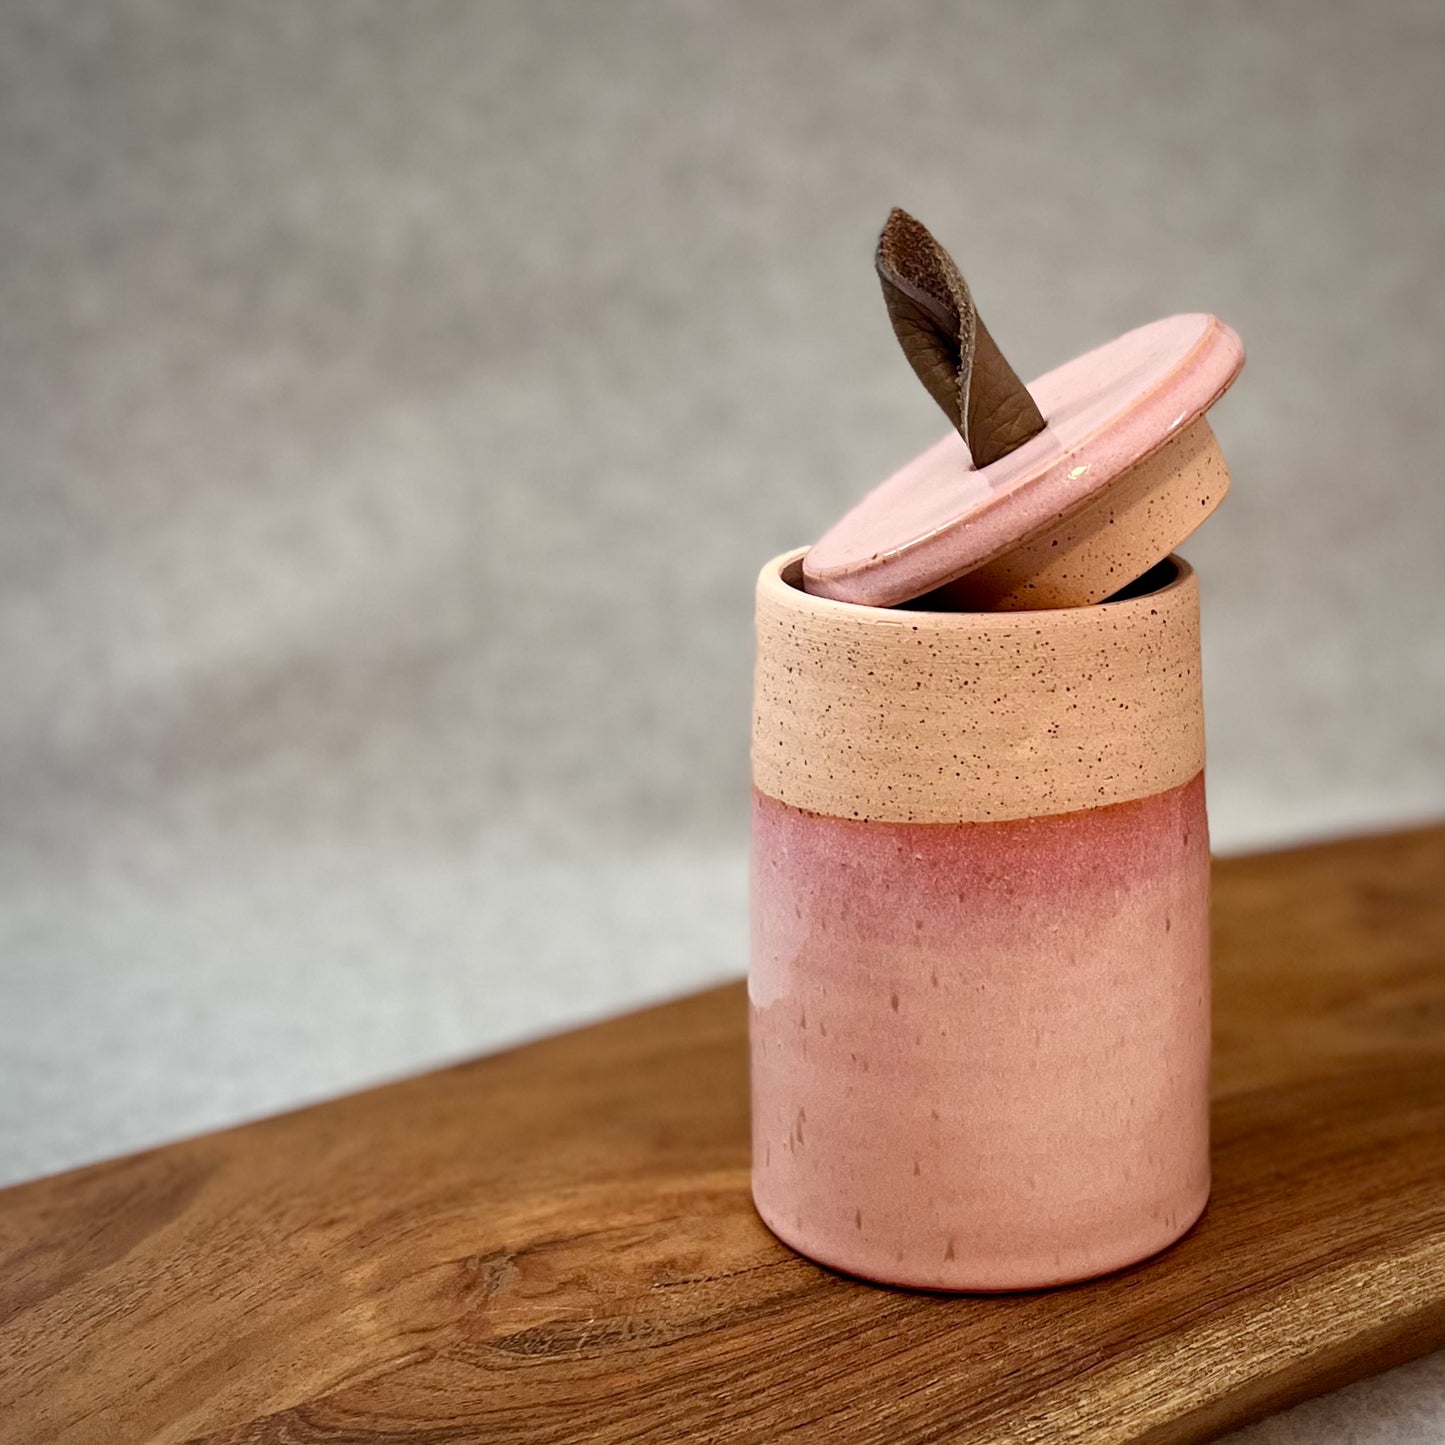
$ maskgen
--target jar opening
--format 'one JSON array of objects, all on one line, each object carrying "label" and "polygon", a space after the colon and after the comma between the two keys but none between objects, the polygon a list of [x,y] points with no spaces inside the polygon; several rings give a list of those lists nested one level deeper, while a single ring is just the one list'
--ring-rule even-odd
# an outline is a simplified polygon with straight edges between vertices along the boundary
[{"label": "jar opening", "polygon": [[1178,565],[1172,556],[1165,558],[1133,581],[1105,599],[1100,605],[1143,597],[1161,590],[1176,581],[1180,574]]},{"label": "jar opening", "polygon": [[[1172,556],[1162,560],[1125,586],[1093,606],[1106,606],[1112,603],[1138,599],[1163,590],[1178,581],[1182,571],[1178,560]],[[941,604],[941,597],[936,592],[902,603],[890,610],[900,612],[963,613],[971,610]],[[787,587],[803,592],[802,554],[785,564],[778,575]]]}]

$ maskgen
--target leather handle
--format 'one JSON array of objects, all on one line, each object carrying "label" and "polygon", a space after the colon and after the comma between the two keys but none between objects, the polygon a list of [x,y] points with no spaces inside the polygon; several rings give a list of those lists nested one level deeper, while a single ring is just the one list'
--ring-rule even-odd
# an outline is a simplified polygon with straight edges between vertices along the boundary
[{"label": "leather handle", "polygon": [[976,467],[982,468],[1004,456],[1043,429],[1046,421],[979,317],[970,290],[951,256],[923,225],[902,209],[892,210],[879,238],[875,262],[890,320],[897,339],[917,376],[963,437]]}]

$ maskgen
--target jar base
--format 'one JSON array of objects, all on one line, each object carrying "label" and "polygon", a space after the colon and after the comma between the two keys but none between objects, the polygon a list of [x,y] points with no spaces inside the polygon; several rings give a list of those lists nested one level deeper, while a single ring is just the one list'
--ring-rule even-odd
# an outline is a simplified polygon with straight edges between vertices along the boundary
[{"label": "jar base", "polygon": [[1046,1259],[1004,1261],[992,1264],[960,1254],[956,1261],[889,1256],[886,1251],[847,1250],[836,1247],[836,1242],[810,1235],[807,1229],[773,1212],[759,1199],[755,1185],[752,1191],[754,1206],[769,1231],[792,1250],[828,1269],[872,1283],[933,1293],[994,1294],[1037,1291],[1083,1283],[1150,1260],[1174,1246],[1192,1230],[1206,1211],[1210,1191],[1208,1180],[1197,1202],[1173,1216],[1173,1222],[1137,1232],[1112,1248],[1101,1248],[1073,1254],[1062,1250]]}]

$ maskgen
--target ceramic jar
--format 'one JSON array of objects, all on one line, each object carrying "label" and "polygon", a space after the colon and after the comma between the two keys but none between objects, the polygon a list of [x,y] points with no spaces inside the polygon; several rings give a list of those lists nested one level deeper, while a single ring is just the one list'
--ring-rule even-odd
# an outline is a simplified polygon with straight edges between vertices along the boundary
[{"label": "ceramic jar", "polygon": [[1172,556],[1118,601],[1054,610],[971,613],[857,606],[802,592],[800,552],[767,565],[758,579],[750,996],[754,1201],[777,1236],[818,1262],[881,1282],[938,1290],[1017,1290],[1071,1282],[1137,1262],[1176,1241],[1203,1211],[1209,1188],[1208,850],[1196,576]]}]

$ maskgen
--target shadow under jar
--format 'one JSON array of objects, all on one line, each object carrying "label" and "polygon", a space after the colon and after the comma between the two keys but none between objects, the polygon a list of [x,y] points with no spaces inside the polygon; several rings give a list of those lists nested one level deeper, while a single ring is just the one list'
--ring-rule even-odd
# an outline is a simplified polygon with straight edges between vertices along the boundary
[{"label": "shadow under jar", "polygon": [[1173,556],[1116,599],[1086,607],[994,613],[871,608],[814,597],[801,590],[801,551],[771,561],[759,577],[753,767],[751,1037],[754,1202],[781,1240],[823,1264],[885,1283],[958,1292],[1027,1289],[1085,1279],[1141,1260],[1176,1241],[1202,1213],[1209,1191],[1209,870],[1196,575]]}]

